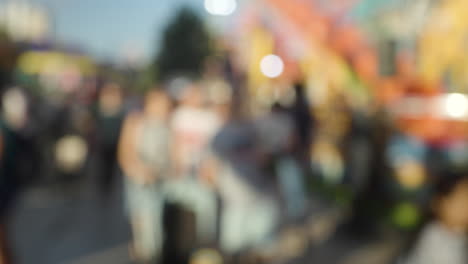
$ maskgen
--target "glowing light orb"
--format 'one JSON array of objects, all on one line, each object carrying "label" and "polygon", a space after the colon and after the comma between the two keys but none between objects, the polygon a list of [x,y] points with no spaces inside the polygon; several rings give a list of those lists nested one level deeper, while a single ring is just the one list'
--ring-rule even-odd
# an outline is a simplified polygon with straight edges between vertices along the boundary
[{"label": "glowing light orb", "polygon": [[14,87],[5,92],[2,98],[3,110],[2,108],[7,123],[16,129],[22,127],[26,121],[27,115],[27,110],[28,106],[27,104],[27,100],[24,93],[18,88]]},{"label": "glowing light orb", "polygon": [[233,13],[234,13],[237,8],[237,4],[236,0],[205,0],[204,5],[207,12],[213,15],[223,16],[227,16],[232,14]]},{"label": "glowing light orb", "polygon": [[279,56],[271,54],[266,56],[262,59],[260,64],[261,72],[266,76],[270,78],[276,78],[280,76],[283,73],[284,69],[284,63],[282,59]]},{"label": "glowing light orb", "polygon": [[63,171],[68,172],[72,172],[78,170],[84,163],[88,150],[86,143],[82,137],[74,135],[70,135],[62,138],[57,141],[55,148],[55,157],[57,164]]},{"label": "glowing light orb", "polygon": [[468,99],[465,95],[461,94],[454,93],[446,96],[445,105],[446,114],[450,117],[453,118],[466,118],[468,115]]}]

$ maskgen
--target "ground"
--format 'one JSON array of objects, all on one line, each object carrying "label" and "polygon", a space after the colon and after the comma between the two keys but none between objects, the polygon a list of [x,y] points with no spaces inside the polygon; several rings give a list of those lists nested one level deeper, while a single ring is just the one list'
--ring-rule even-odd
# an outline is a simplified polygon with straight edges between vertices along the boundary
[{"label": "ground", "polygon": [[[40,186],[28,188],[21,193],[10,219],[10,227],[17,263],[22,264],[126,264],[131,263],[128,251],[128,246],[130,239],[130,229],[124,211],[122,186],[121,181],[112,195],[106,199],[99,195],[92,178],[85,179],[73,189],[59,191],[55,188]],[[280,250],[287,250],[287,247],[301,248],[299,256],[277,263],[300,264],[316,263],[321,264],[386,264],[395,254],[400,238],[393,236],[384,236],[384,239],[370,239],[348,234],[345,227],[335,226],[337,215],[336,210],[327,210],[325,214],[318,210],[311,218],[317,224],[307,227],[295,228],[291,231],[293,239],[287,240],[280,246]],[[307,234],[305,240],[297,241],[294,234]]]}]

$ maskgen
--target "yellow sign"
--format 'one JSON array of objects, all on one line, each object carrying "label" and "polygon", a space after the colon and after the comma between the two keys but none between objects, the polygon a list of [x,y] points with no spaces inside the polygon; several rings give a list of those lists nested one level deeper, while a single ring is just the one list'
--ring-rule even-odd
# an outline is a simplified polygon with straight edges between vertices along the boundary
[{"label": "yellow sign", "polygon": [[420,72],[425,80],[432,83],[440,81],[447,77],[454,86],[456,91],[468,87],[468,59],[465,55],[468,39],[468,19],[466,19],[466,10],[468,10],[468,1],[464,0],[444,0],[434,11],[422,35],[419,46],[420,50],[419,58]]}]

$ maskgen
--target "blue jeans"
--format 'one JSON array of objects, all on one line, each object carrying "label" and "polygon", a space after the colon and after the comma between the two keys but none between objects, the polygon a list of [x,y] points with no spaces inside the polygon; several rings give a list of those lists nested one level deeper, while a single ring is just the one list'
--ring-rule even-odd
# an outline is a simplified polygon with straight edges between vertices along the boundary
[{"label": "blue jeans", "polygon": [[141,185],[130,181],[126,181],[126,204],[132,223],[135,250],[138,256],[148,260],[159,257],[162,249],[163,241],[163,234],[162,219],[164,207],[164,188],[163,184]]}]

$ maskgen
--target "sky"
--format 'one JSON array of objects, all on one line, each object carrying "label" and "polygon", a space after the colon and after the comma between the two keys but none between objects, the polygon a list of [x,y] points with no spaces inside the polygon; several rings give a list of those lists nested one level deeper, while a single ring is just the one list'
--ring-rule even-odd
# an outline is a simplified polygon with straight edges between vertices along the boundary
[{"label": "sky", "polygon": [[172,17],[181,6],[186,5],[193,7],[203,15],[203,0],[29,0],[44,5],[48,9],[52,16],[54,27],[54,37],[61,42],[74,45],[101,59],[115,60],[121,58],[129,50],[137,50],[136,55],[143,61],[149,60],[155,53],[159,47],[158,41],[164,28]]}]

